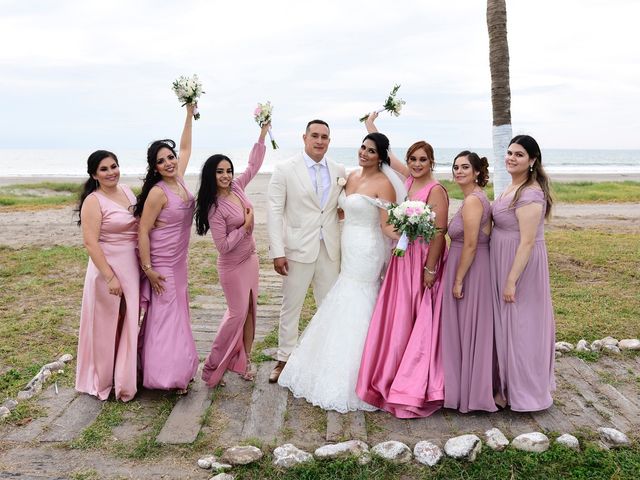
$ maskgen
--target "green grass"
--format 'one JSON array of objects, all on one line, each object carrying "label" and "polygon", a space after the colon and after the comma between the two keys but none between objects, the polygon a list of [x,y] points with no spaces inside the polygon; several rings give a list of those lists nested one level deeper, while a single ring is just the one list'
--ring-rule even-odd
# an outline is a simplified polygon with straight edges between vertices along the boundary
[{"label": "green grass", "polygon": [[[17,250],[0,247],[0,365],[0,398],[13,397],[39,370],[42,365],[55,360],[65,353],[75,354],[77,343],[77,330],[84,275],[88,257],[83,248],[58,246],[49,248],[28,247]],[[72,364],[65,371],[64,377],[72,381]]]},{"label": "green grass", "polygon": [[552,296],[557,327],[557,338],[573,342],[583,338],[590,341],[608,335],[618,338],[640,338],[640,235],[594,230],[554,230],[546,232],[546,241],[548,249]]},{"label": "green grass", "polygon": [[317,461],[288,470],[279,470],[271,464],[272,458],[268,454],[258,463],[235,468],[233,472],[238,480],[252,479],[279,480],[309,479],[318,480],[341,479],[345,480],[378,479],[390,480],[395,479],[454,479],[475,480],[498,479],[553,480],[558,479],[579,480],[616,479],[620,480],[637,478],[637,472],[640,467],[640,452],[638,448],[604,451],[587,442],[586,447],[579,453],[558,445],[553,445],[547,452],[540,454],[527,453],[509,449],[503,452],[494,452],[487,448],[483,449],[474,463],[463,462],[446,457],[437,465],[431,468],[415,464],[401,465],[393,465],[377,458],[367,465],[362,466],[354,459],[327,461]]},{"label": "green grass", "polygon": [[[556,202],[569,203],[607,203],[640,202],[640,182],[628,181],[623,181],[619,182],[552,182],[552,192]],[[447,190],[451,198],[462,199],[463,196],[459,188],[453,181],[447,180],[440,181]],[[494,196],[493,186],[490,182],[484,189],[490,199]]]},{"label": "green grass", "polygon": [[0,206],[10,207],[33,208],[49,208],[59,206],[71,205],[77,202],[78,195],[81,189],[81,183],[76,183],[41,182],[30,184],[18,184],[0,187]]},{"label": "green grass", "polygon": [[105,402],[100,413],[92,425],[85,429],[79,437],[71,443],[71,448],[78,449],[91,449],[101,447],[111,438],[113,428],[123,423],[125,411],[134,407],[136,402],[127,404],[119,402],[110,402]]}]

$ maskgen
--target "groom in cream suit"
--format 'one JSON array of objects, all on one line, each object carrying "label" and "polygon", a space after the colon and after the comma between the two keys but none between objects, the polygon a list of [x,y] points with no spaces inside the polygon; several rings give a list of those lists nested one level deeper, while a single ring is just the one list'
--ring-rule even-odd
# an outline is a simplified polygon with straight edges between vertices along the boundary
[{"label": "groom in cream suit", "polygon": [[279,322],[278,361],[269,378],[269,382],[273,383],[277,381],[286,362],[297,342],[299,318],[308,287],[312,283],[315,300],[318,307],[333,285],[339,273],[340,261],[340,233],[338,221],[337,203],[345,175],[345,166],[330,161],[325,157],[330,141],[330,130],[328,124],[321,120],[313,120],[308,123],[304,136],[304,152],[277,165],[272,175],[268,191],[269,206],[268,210],[269,256],[273,259],[275,271],[283,276],[283,299]]}]

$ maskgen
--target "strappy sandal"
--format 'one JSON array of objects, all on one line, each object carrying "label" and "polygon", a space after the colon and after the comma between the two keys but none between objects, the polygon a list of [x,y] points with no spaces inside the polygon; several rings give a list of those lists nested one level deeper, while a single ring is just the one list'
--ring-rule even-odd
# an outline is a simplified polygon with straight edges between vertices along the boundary
[{"label": "strappy sandal", "polygon": [[247,363],[247,368],[244,374],[241,375],[241,379],[252,382],[255,381],[256,375],[256,373],[257,372],[253,371],[253,366],[251,363]]}]

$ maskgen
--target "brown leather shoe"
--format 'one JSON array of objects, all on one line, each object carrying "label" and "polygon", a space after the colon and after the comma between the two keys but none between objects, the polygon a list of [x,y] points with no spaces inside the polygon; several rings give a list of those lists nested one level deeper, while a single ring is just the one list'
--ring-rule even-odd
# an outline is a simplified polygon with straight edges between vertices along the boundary
[{"label": "brown leather shoe", "polygon": [[272,371],[269,377],[269,383],[277,383],[278,380],[286,364],[286,362],[284,361],[278,361],[276,365]]}]

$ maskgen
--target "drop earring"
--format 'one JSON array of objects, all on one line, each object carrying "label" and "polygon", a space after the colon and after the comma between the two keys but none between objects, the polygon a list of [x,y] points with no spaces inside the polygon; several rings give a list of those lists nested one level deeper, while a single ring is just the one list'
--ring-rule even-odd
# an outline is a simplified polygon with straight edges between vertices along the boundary
[{"label": "drop earring", "polygon": [[529,172],[533,172],[533,165],[532,163],[529,167]]}]

